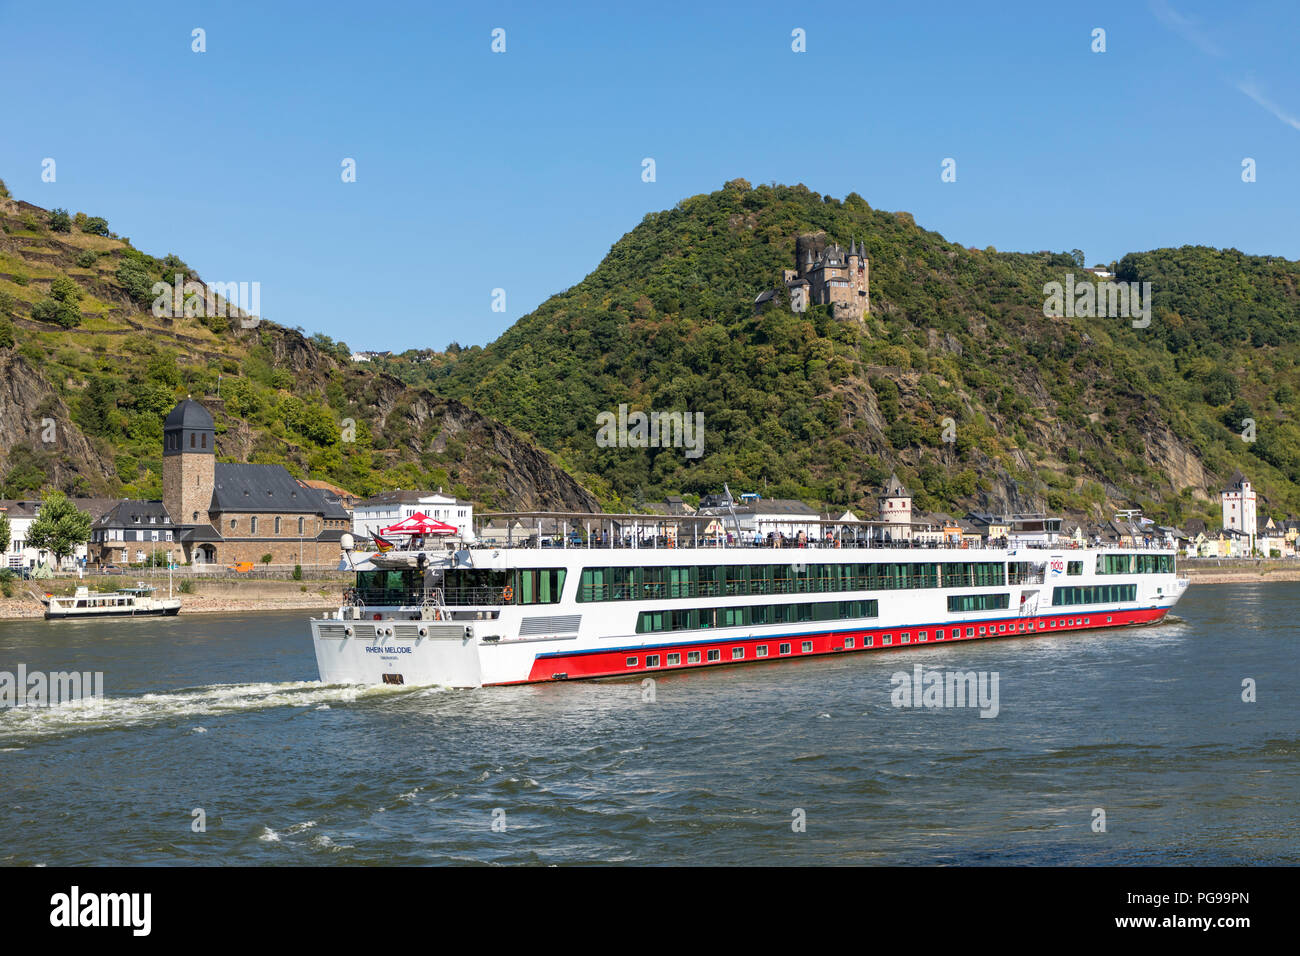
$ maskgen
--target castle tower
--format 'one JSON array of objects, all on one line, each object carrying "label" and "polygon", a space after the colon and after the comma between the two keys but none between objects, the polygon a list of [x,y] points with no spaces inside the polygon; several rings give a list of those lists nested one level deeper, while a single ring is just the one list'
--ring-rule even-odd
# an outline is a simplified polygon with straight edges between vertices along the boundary
[{"label": "castle tower", "polygon": [[200,403],[188,398],[175,406],[164,421],[163,503],[174,525],[205,524],[209,522],[209,511],[214,489],[215,451],[215,431],[212,417]]},{"label": "castle tower", "polygon": [[1236,471],[1229,481],[1228,487],[1221,492],[1222,516],[1222,525],[1225,530],[1235,529],[1249,536],[1249,549],[1253,553],[1257,534],[1256,493],[1251,483],[1240,471]]},{"label": "castle tower", "polygon": [[885,528],[877,533],[888,532],[892,541],[911,540],[912,497],[894,472],[877,499],[881,521],[887,522]]}]

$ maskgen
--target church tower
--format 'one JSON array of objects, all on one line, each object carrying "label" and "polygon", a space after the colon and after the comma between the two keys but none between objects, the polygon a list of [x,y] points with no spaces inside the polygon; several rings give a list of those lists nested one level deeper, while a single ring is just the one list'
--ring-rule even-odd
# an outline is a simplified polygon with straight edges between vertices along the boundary
[{"label": "church tower", "polygon": [[188,398],[175,406],[164,421],[163,503],[174,525],[207,524],[214,488],[215,456],[215,431],[212,417],[200,403]]}]

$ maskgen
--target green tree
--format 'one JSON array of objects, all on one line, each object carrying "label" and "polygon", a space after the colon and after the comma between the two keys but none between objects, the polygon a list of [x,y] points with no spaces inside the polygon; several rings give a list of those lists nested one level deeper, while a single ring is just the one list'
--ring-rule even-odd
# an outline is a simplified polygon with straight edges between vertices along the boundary
[{"label": "green tree", "polygon": [[10,521],[7,514],[0,513],[0,555],[8,551],[11,538],[11,528]]},{"label": "green tree", "polygon": [[66,233],[71,231],[72,223],[72,218],[66,209],[57,208],[51,211],[49,218],[49,226],[53,231]]},{"label": "green tree", "polygon": [[14,347],[16,340],[15,329],[11,320],[7,317],[0,315],[0,349],[8,349]]},{"label": "green tree", "polygon": [[39,512],[28,532],[27,541],[30,546],[49,551],[54,556],[56,565],[74,552],[77,546],[89,541],[92,520],[89,513],[81,511],[60,491],[55,490],[45,493]]}]

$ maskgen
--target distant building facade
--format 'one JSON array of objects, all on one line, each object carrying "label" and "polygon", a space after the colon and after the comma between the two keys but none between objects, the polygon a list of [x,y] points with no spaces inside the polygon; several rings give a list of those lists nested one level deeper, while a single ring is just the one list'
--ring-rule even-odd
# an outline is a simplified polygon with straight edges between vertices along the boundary
[{"label": "distant building facade", "polygon": [[440,489],[436,492],[428,492],[399,490],[384,492],[356,503],[352,510],[352,528],[355,536],[368,539],[372,533],[419,513],[456,527],[462,539],[472,530],[473,504],[445,494]]}]

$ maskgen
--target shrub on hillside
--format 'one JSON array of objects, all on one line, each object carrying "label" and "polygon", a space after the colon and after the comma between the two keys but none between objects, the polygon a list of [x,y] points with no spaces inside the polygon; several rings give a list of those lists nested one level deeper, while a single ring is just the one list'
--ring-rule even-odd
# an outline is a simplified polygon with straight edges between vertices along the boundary
[{"label": "shrub on hillside", "polygon": [[0,316],[0,349],[9,349],[13,347],[16,341],[15,334],[15,330],[13,324],[7,316]]},{"label": "shrub on hillside", "polygon": [[66,275],[59,275],[52,281],[50,291],[51,297],[62,303],[75,303],[80,301],[84,293],[76,283]]},{"label": "shrub on hillside", "polygon": [[72,225],[72,221],[71,217],[66,209],[58,208],[51,211],[49,218],[49,226],[53,231],[66,233],[71,231]]},{"label": "shrub on hillside", "polygon": [[95,264],[99,255],[96,251],[87,249],[83,251],[77,258],[76,262],[79,267],[86,268],[92,268]]}]

